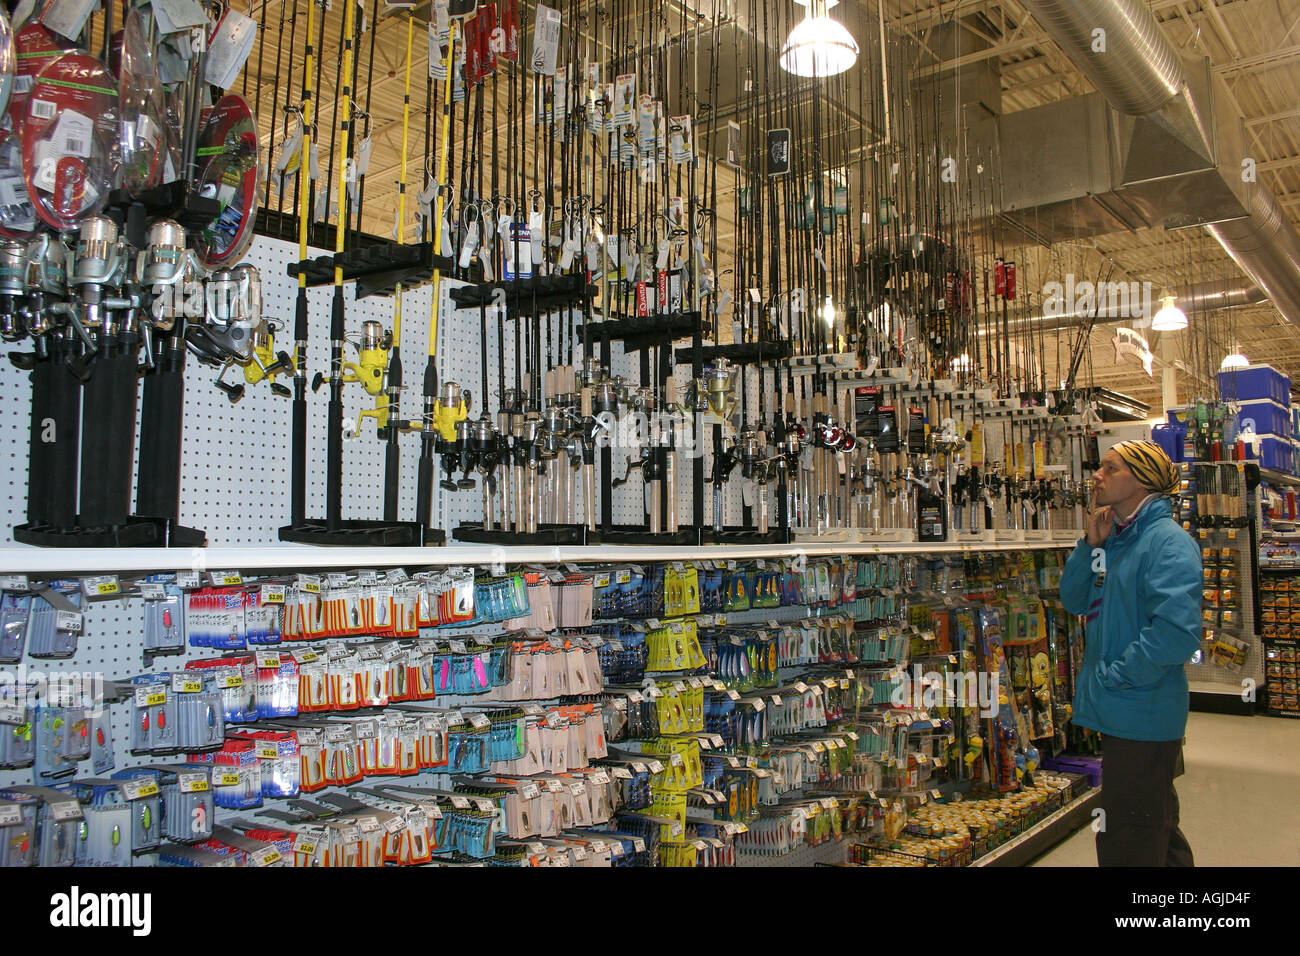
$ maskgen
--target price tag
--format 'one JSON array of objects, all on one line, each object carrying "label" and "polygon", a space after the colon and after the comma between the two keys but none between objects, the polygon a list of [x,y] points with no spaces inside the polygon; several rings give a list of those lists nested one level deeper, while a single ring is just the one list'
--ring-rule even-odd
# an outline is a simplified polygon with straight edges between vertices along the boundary
[{"label": "price tag", "polygon": [[0,590],[12,592],[24,592],[30,589],[28,580],[25,575],[0,575]]},{"label": "price tag", "polygon": [[94,597],[120,594],[120,585],[116,575],[106,575],[86,578],[82,580],[82,591],[88,597]]},{"label": "price tag", "polygon": [[56,630],[66,631],[72,633],[82,633],[84,617],[81,612],[74,611],[56,610],[55,619]]},{"label": "price tag", "polygon": [[647,762],[647,767],[652,774],[660,774],[664,769],[664,765],[658,760],[653,759]]},{"label": "price tag", "polygon": [[697,677],[690,677],[687,679],[687,683],[691,688],[695,688],[697,689],[702,687],[702,681]]},{"label": "price tag", "polygon": [[724,741],[721,735],[717,734],[709,735],[715,747],[721,747],[724,745]]},{"label": "price tag", "polygon": [[540,789],[536,783],[529,782],[521,787],[520,794],[523,799],[537,799],[540,795]]},{"label": "price tag", "polygon": [[766,705],[762,699],[758,698],[744,698],[745,702],[751,705],[755,710],[760,712],[765,709]]},{"label": "price tag", "polygon": [[259,591],[260,597],[261,604],[281,604],[285,603],[286,593],[286,586],[278,584],[266,584],[261,586]]},{"label": "price tag", "polygon": [[201,680],[190,678],[180,672],[172,675],[171,689],[176,693],[198,693],[203,691],[203,685]]},{"label": "price tag", "polygon": [[681,823],[674,820],[670,826],[670,833],[674,836],[679,836],[684,833],[684,829]]},{"label": "price tag", "polygon": [[470,723],[472,727],[481,729],[490,726],[490,718],[486,715],[482,713],[473,713],[468,715]]},{"label": "price tag", "polygon": [[296,578],[296,588],[307,593],[317,594],[321,594],[321,580],[319,576],[313,575],[298,574]]},{"label": "price tag", "polygon": [[449,642],[451,651],[454,653],[467,653],[467,647],[464,641],[460,640],[453,640]]},{"label": "price tag", "polygon": [[942,795],[939,789],[935,788],[930,791],[932,797],[937,800],[941,799]]},{"label": "price tag", "polygon": [[640,853],[645,852],[646,846],[644,839],[640,837],[633,837],[632,841],[635,852]]},{"label": "price tag", "polygon": [[256,666],[260,669],[278,669],[281,665],[281,654],[274,652],[265,652],[264,651],[256,653]]},{"label": "price tag", "polygon": [[801,681],[796,681],[793,686],[801,694],[808,692],[808,685]]},{"label": "price tag", "polygon": [[347,573],[337,572],[329,572],[326,576],[326,582],[331,589],[339,589],[347,587],[349,583],[349,579]]},{"label": "price tag", "polygon": [[730,768],[738,768],[741,766],[741,762],[737,757],[728,755],[723,758]]},{"label": "price tag", "polygon": [[57,822],[83,819],[83,814],[80,803],[75,799],[49,803],[51,817]]},{"label": "price tag", "polygon": [[770,701],[773,706],[777,706],[779,707],[783,705],[783,700],[778,694],[774,694],[770,696]]},{"label": "price tag", "polygon": [[587,777],[593,784],[602,785],[607,785],[609,782],[609,777],[607,773],[601,770],[596,770],[588,773]]},{"label": "price tag", "polygon": [[626,695],[628,700],[633,703],[640,703],[644,701],[644,697],[639,691],[628,691]]},{"label": "price tag", "polygon": [[677,752],[674,752],[669,755],[669,761],[672,766],[680,767],[684,766],[684,760],[681,754]]},{"label": "price tag", "polygon": [[214,775],[213,781],[213,785],[219,787],[239,786],[241,779],[241,774],[237,771],[234,772],[221,772]]},{"label": "price tag", "polygon": [[685,683],[680,680],[674,680],[671,685],[674,691],[680,694],[685,692],[687,688]]},{"label": "price tag", "polygon": [[474,798],[474,804],[479,811],[485,813],[492,813],[496,811],[496,807],[492,800],[485,798]]},{"label": "price tag", "polygon": [[0,804],[0,826],[15,826],[22,822],[21,810],[17,804]]},{"label": "price tag", "polygon": [[244,681],[242,675],[229,675],[218,681],[219,685],[227,689],[243,687]]},{"label": "price tag", "polygon": [[563,784],[558,780],[554,779],[550,779],[543,782],[549,792],[554,793],[560,792],[563,788]]},{"label": "price tag", "polygon": [[181,793],[192,793],[207,792],[209,788],[209,783],[206,773],[187,772],[178,774],[177,779],[177,787]]},{"label": "price tag", "polygon": [[632,773],[627,768],[619,767],[615,767],[610,771],[615,779],[631,779]]},{"label": "price tag", "polygon": [[166,598],[166,592],[163,584],[155,582],[140,582],[138,586],[141,598],[145,600],[160,600]]},{"label": "price tag", "polygon": [[733,701],[736,701],[740,700],[740,694],[732,688],[726,691],[727,696]]},{"label": "price tag", "polygon": [[360,569],[356,571],[357,579],[357,583],[362,586],[374,587],[378,585],[378,576],[376,571],[372,569]]},{"label": "price tag", "polygon": [[823,689],[821,685],[813,685],[810,689],[814,696],[821,696],[823,692]]},{"label": "price tag", "polygon": [[470,803],[468,798],[461,795],[456,794],[451,795],[450,800],[454,808],[464,810],[470,808]]},{"label": "price tag", "polygon": [[572,795],[577,796],[585,795],[586,791],[585,784],[579,781],[570,784],[568,789]]},{"label": "price tag", "polygon": [[401,568],[392,568],[387,571],[385,578],[388,584],[393,585],[403,583],[409,580],[407,573]]},{"label": "price tag", "polygon": [[492,644],[492,640],[487,636],[482,634],[478,634],[473,637],[475,643],[480,646],[490,647]]},{"label": "price tag", "polygon": [[644,774],[649,772],[648,768],[646,764],[638,761],[631,761],[630,764],[634,771],[639,774]]},{"label": "price tag", "polygon": [[384,820],[383,827],[388,834],[393,835],[407,828],[407,821],[397,816],[390,816]]},{"label": "price tag", "polygon": [[696,738],[699,746],[703,749],[708,750],[712,750],[712,744],[709,738],[705,736],[700,736]]},{"label": "price tag", "polygon": [[133,801],[156,795],[160,792],[156,781],[150,778],[138,778],[120,782],[119,788],[127,801]]},{"label": "price tag", "polygon": [[277,747],[273,744],[262,744],[257,747],[256,752],[260,759],[266,759],[275,760],[279,759],[279,752]]},{"label": "price tag", "polygon": [[211,579],[214,586],[238,586],[243,584],[243,579],[241,573],[234,571],[217,571],[211,573]]},{"label": "price tag", "polygon": [[811,745],[813,751],[817,753],[821,753],[826,750],[825,746],[822,742],[818,741],[814,741]]},{"label": "price tag", "polygon": [[166,702],[167,694],[165,689],[156,684],[138,688],[135,692],[135,703],[138,708],[145,708],[155,706],[160,706]]},{"label": "price tag", "polygon": [[176,584],[179,589],[186,590],[198,588],[200,584],[199,574],[197,571],[177,572]]}]

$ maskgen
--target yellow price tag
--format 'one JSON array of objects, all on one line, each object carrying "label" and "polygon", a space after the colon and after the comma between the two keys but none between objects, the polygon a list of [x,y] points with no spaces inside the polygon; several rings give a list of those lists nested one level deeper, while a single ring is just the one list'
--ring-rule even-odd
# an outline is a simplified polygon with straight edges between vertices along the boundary
[{"label": "yellow price tag", "polygon": [[218,776],[214,782],[218,786],[234,786],[240,784],[240,775],[237,773],[223,773]]},{"label": "yellow price tag", "polygon": [[146,697],[146,706],[158,706],[164,704],[166,701],[166,691],[153,692]]},{"label": "yellow price tag", "polygon": [[115,580],[101,583],[96,586],[96,593],[100,595],[106,595],[120,592],[119,583]]},{"label": "yellow price tag", "polygon": [[223,686],[227,688],[235,688],[242,687],[244,683],[243,677],[240,675],[232,675],[225,678]]},{"label": "yellow price tag", "polygon": [[137,793],[140,798],[157,795],[159,792],[159,788],[156,782],[150,782],[140,787]]}]

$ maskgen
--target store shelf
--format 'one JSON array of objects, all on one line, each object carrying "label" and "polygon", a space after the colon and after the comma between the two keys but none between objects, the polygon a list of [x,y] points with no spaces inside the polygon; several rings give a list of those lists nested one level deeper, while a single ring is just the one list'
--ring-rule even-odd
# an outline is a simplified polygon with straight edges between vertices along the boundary
[{"label": "store shelf", "polygon": [[1099,804],[1101,795],[1100,788],[1092,788],[1016,837],[974,861],[971,865],[975,867],[1010,867],[1021,866],[1040,856],[1092,821],[1091,810]]},{"label": "store shelf", "polygon": [[1300,477],[1291,476],[1271,469],[1260,468],[1259,470],[1261,479],[1270,483],[1300,487]]},{"label": "store shelf", "polygon": [[1004,551],[1055,550],[1071,547],[1072,542],[1051,541],[1026,543],[946,543],[924,544],[909,542],[851,543],[838,542],[761,545],[677,546],[588,546],[528,547],[471,545],[434,548],[320,548],[269,543],[264,545],[222,548],[122,548],[69,550],[13,547],[0,548],[0,573],[35,575],[134,572],[383,567],[411,567],[508,564],[593,563],[635,561],[674,561],[817,557],[884,554],[969,554]]}]

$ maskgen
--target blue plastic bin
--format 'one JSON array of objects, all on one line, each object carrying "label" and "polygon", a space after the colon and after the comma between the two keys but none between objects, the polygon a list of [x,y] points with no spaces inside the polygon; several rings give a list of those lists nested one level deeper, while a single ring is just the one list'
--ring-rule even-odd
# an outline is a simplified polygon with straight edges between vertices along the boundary
[{"label": "blue plastic bin", "polygon": [[1221,397],[1227,401],[1245,401],[1270,400],[1289,406],[1291,401],[1290,392],[1290,378],[1268,365],[1252,365],[1242,369],[1219,372],[1217,378]]}]

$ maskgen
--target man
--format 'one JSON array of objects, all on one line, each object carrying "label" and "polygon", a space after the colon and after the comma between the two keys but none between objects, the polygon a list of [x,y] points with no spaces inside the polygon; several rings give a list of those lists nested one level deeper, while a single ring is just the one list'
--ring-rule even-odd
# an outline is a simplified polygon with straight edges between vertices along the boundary
[{"label": "man", "polygon": [[1124,441],[1106,452],[1094,477],[1094,510],[1085,537],[1068,558],[1060,585],[1061,602],[1070,613],[1087,614],[1085,652],[1074,701],[1074,722],[1102,734],[1103,774],[1101,807],[1104,811],[1096,841],[1099,866],[1193,866],[1191,849],[1178,828],[1179,808],[1172,780],[1182,772],[1182,743],[1187,723],[1189,698],[1184,666],[1200,644],[1202,568],[1198,544],[1173,520],[1169,498],[1179,487],[1179,472],[1159,446],[1150,441]]}]

